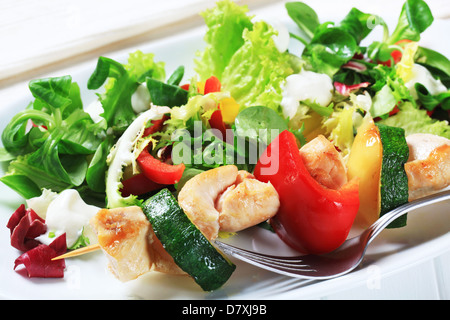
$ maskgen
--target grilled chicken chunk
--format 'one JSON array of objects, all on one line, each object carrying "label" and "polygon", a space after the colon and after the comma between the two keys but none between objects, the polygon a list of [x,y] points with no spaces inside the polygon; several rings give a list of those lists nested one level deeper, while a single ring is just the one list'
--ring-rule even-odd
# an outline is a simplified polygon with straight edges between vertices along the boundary
[{"label": "grilled chicken chunk", "polygon": [[442,137],[430,134],[413,134],[406,137],[407,142],[410,150],[410,155],[408,161],[405,165],[405,170],[408,177],[409,201],[428,195],[445,188],[450,185],[450,140]]},{"label": "grilled chicken chunk", "polygon": [[315,180],[324,186],[331,189],[338,189],[347,183],[347,176],[346,167],[343,159],[341,155],[330,141],[322,135],[321,134],[300,148],[300,154],[305,165],[308,171]]},{"label": "grilled chicken chunk", "polygon": [[219,231],[236,232],[265,221],[274,216],[277,212],[280,204],[278,194],[274,187],[269,183],[265,183],[255,179],[253,175],[245,171],[239,171],[235,165],[226,165],[203,172],[193,177],[183,186],[178,196],[178,200],[185,213],[210,241],[217,238]]},{"label": "grilled chicken chunk", "polygon": [[219,213],[219,223],[221,231],[232,232],[238,232],[267,220],[275,215],[280,205],[278,194],[273,186],[269,183],[264,183],[258,180],[251,174],[241,169],[238,173],[235,183],[227,188],[216,200],[216,209]]},{"label": "grilled chicken chunk", "polygon": [[134,206],[129,207],[110,209],[101,209],[91,220],[91,224],[98,236],[98,242],[109,261],[108,267],[111,271],[119,280],[124,282],[135,279],[144,274],[150,271],[156,271],[174,274],[183,274],[183,271],[174,263],[173,259],[164,249],[162,245],[155,235],[151,226],[140,207]]}]

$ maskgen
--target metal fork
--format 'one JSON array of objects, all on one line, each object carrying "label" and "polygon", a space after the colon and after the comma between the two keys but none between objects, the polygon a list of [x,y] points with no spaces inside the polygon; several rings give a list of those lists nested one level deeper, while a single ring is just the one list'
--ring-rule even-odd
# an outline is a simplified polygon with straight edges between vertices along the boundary
[{"label": "metal fork", "polygon": [[381,217],[372,225],[358,236],[347,240],[337,249],[329,253],[321,255],[306,255],[282,257],[258,253],[236,247],[216,240],[215,243],[224,253],[251,264],[277,273],[293,277],[308,279],[317,279],[317,280],[334,278],[345,274],[356,268],[362,261],[368,246],[372,241],[376,237],[394,220],[404,214],[421,207],[450,199],[450,190],[449,190],[409,202],[385,214]]}]

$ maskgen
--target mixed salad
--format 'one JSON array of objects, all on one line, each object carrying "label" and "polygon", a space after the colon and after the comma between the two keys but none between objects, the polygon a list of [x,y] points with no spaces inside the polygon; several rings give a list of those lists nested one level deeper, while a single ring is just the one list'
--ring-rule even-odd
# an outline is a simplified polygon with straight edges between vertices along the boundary
[{"label": "mixed salad", "polygon": [[[201,243],[205,248],[214,238],[239,231],[218,226],[214,236],[208,237],[200,225],[210,222],[206,216],[196,217],[203,208],[195,207],[207,193],[199,194],[192,208],[183,205],[203,183],[219,188],[211,200],[218,216],[227,203],[218,200],[223,194],[244,202],[253,197],[250,191],[271,192],[273,211],[268,217],[257,212],[253,224],[277,233],[281,239],[298,251],[319,254],[336,249],[345,239],[355,222],[369,223],[394,207],[411,200],[412,180],[407,174],[414,169],[406,137],[423,133],[440,141],[434,166],[448,172],[448,150],[441,146],[450,146],[450,62],[444,55],[419,45],[420,36],[433,22],[432,13],[424,0],[408,0],[404,3],[395,29],[391,32],[381,17],[352,8],[340,22],[321,22],[314,9],[301,2],[286,2],[286,13],[297,28],[291,33],[281,22],[252,16],[245,7],[228,0],[219,0],[214,7],[201,13],[206,24],[205,47],[194,59],[195,75],[186,80],[184,65],[167,75],[164,62],[156,61],[154,54],[137,51],[130,54],[126,63],[101,56],[86,86],[97,93],[98,100],[86,106],[80,94],[80,86],[69,75],[33,80],[28,83],[34,100],[12,118],[2,133],[1,161],[8,163],[7,171],[0,181],[27,200],[12,215],[7,227],[11,229],[11,245],[22,252],[13,266],[24,265],[30,277],[64,277],[65,261],[51,259],[65,252],[101,242],[99,231],[90,224],[100,210],[103,214],[127,208],[139,208],[149,220],[156,236],[180,268],[194,278],[206,290],[213,290],[225,283],[235,268],[225,257],[223,262],[210,250],[177,249],[173,243]],[[186,255],[210,255],[208,261],[216,264],[214,268],[201,268],[201,256],[188,267],[183,263]],[[383,30],[381,38],[366,45],[364,41],[375,28]],[[238,188],[242,181],[247,184],[245,198],[227,192]],[[289,42],[301,42],[302,51],[290,51]],[[224,180],[220,170],[234,177],[219,187]],[[222,279],[209,280],[209,273],[221,274]],[[407,221],[399,221],[391,227],[403,227]],[[445,188],[448,180],[436,188]],[[200,269],[203,281],[195,272]],[[319,161],[316,168],[308,166]]]}]

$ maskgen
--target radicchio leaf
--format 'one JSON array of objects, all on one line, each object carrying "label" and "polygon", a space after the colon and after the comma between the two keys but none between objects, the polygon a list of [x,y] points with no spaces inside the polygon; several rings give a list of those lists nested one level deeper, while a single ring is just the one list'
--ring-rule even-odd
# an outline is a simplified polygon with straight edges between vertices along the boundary
[{"label": "radicchio leaf", "polygon": [[337,92],[338,91],[341,95],[346,96],[348,96],[351,92],[359,90],[361,88],[365,88],[369,86],[371,84],[368,82],[364,82],[357,84],[351,85],[347,85],[342,83],[336,82],[334,82],[334,86]]},{"label": "radicchio leaf", "polygon": [[27,251],[36,247],[41,243],[34,239],[38,236],[46,232],[47,228],[45,224],[45,220],[38,216],[35,211],[30,208],[26,209],[23,203],[12,215],[8,221],[7,226],[10,230],[11,234],[11,245],[15,248],[21,251]]},{"label": "radicchio leaf", "polygon": [[60,278],[64,277],[65,261],[66,260],[62,259],[52,261],[51,259],[65,253],[67,251],[66,242],[66,235],[64,233],[53,241],[50,245],[41,244],[19,256],[15,261],[14,270],[20,265],[23,264],[29,277],[52,278]]}]

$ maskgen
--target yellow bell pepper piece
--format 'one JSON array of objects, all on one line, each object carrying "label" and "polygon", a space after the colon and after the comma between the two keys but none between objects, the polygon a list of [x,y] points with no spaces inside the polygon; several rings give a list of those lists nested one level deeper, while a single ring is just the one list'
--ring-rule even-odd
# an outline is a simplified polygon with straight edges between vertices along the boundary
[{"label": "yellow bell pepper piece", "polygon": [[205,84],[205,82],[197,82],[197,85],[198,93],[203,94],[204,94]]},{"label": "yellow bell pepper piece", "polygon": [[235,119],[239,112],[239,108],[240,108],[239,104],[231,97],[227,98],[224,98],[220,103],[219,107],[220,109],[222,114],[222,118],[224,122],[229,124],[234,122]]}]

